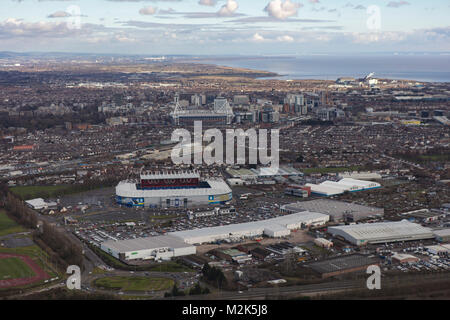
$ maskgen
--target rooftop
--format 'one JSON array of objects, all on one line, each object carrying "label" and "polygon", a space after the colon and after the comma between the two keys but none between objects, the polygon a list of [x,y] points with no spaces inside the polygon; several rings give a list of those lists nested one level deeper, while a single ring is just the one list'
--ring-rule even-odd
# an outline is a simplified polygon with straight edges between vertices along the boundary
[{"label": "rooftop", "polygon": [[123,253],[132,251],[147,250],[163,248],[183,248],[189,246],[184,242],[176,237],[166,235],[162,236],[150,237],[117,241],[111,240],[103,242],[101,245],[117,252]]},{"label": "rooftop", "polygon": [[376,264],[376,260],[362,255],[356,254],[354,255],[344,256],[323,261],[314,262],[306,265],[315,271],[322,274],[324,273],[328,273],[340,271],[367,266],[374,264]]},{"label": "rooftop", "polygon": [[334,233],[331,231],[339,230],[344,232],[355,239],[360,240],[367,240],[367,241],[379,239],[392,238],[417,235],[425,235],[433,237],[431,230],[420,225],[404,220],[399,222],[391,222],[369,223],[360,224],[354,225],[331,227],[328,229],[330,233]]},{"label": "rooftop", "polygon": [[344,214],[361,213],[370,213],[374,215],[377,214],[384,213],[384,210],[379,208],[371,207],[358,204],[334,200],[326,199],[319,199],[315,200],[299,202],[286,205],[282,207],[283,210],[294,211],[298,210],[299,211],[312,211],[330,215],[336,218],[341,218]]}]

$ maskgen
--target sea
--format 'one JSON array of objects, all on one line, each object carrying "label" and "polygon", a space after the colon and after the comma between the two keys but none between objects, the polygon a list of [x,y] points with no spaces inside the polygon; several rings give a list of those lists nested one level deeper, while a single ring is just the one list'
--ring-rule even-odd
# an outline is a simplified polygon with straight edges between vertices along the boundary
[{"label": "sea", "polygon": [[333,80],[342,77],[362,78],[373,72],[375,78],[387,79],[412,80],[423,82],[450,82],[450,54],[424,54],[418,55],[390,54],[386,55],[334,56],[328,55],[282,56],[233,56],[199,57],[193,58],[195,62],[231,67],[242,68],[272,72],[280,75],[269,79],[295,80],[300,79]]}]

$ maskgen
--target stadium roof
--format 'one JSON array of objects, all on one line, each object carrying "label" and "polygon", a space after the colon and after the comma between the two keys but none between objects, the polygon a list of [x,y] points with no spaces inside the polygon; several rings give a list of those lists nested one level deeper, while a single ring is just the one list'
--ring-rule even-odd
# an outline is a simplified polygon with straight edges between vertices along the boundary
[{"label": "stadium roof", "polygon": [[184,172],[159,172],[155,173],[143,172],[141,175],[141,179],[185,179],[196,178],[200,178],[200,174],[198,172],[192,171],[188,171]]},{"label": "stadium roof", "polygon": [[161,236],[133,239],[116,241],[112,240],[109,240],[102,243],[102,246],[109,248],[114,251],[122,253],[134,251],[147,250],[163,248],[183,248],[188,246],[185,242],[176,237],[165,235]]},{"label": "stadium roof", "polygon": [[228,194],[232,192],[229,186],[222,180],[209,180],[205,181],[210,185],[210,188],[189,188],[171,189],[149,190],[138,190],[135,182],[127,181],[123,181],[118,184],[116,188],[116,193],[118,196],[134,198],[157,197],[175,197],[198,196],[204,196],[212,194],[210,193],[219,194]]}]

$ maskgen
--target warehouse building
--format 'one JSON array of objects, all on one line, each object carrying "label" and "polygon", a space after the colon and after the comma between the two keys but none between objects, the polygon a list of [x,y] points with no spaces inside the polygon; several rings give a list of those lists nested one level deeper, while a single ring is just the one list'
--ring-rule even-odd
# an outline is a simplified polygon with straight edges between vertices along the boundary
[{"label": "warehouse building", "polygon": [[435,239],[440,242],[450,242],[450,228],[446,228],[448,229],[434,230],[433,232],[435,236]]},{"label": "warehouse building", "polygon": [[299,213],[282,216],[266,220],[237,224],[199,229],[174,232],[170,233],[170,235],[180,238],[186,243],[191,244],[198,244],[211,243],[219,241],[237,241],[246,238],[251,238],[264,236],[279,238],[289,236],[292,230],[300,229],[311,226],[325,225],[329,220],[329,216],[324,214],[304,211]]},{"label": "warehouse building", "polygon": [[281,207],[282,212],[293,213],[304,211],[309,211],[322,213],[330,216],[330,220],[335,222],[350,221],[348,222],[359,221],[371,217],[384,215],[384,209],[360,205],[359,204],[327,199],[317,199],[315,200],[299,202],[285,205]]},{"label": "warehouse building", "polygon": [[396,254],[392,256],[392,262],[395,263],[401,263],[399,264],[408,263],[415,263],[420,261],[420,259],[410,254],[396,253]]},{"label": "warehouse building", "polygon": [[378,261],[376,259],[367,257],[363,255],[357,254],[353,254],[355,255],[343,256],[322,261],[315,262],[304,265],[311,269],[323,278],[327,278],[344,274],[367,270],[367,267],[374,265],[378,265]]},{"label": "warehouse building", "polygon": [[179,238],[171,236],[166,235],[161,236],[133,239],[119,241],[111,240],[101,243],[101,249],[109,254],[122,261],[141,260],[168,260],[174,257],[186,256],[196,254],[196,247],[187,244]]},{"label": "warehouse building", "polygon": [[44,199],[40,198],[35,198],[37,199],[33,199],[25,201],[26,205],[31,208],[35,210],[39,210],[56,209],[58,204],[55,202],[46,202]]},{"label": "warehouse building", "polygon": [[412,220],[416,220],[420,222],[427,223],[431,223],[438,220],[446,215],[441,212],[435,211],[431,211],[427,209],[422,209],[418,210],[408,212],[404,213],[401,214],[408,217]]},{"label": "warehouse building", "polygon": [[343,226],[329,227],[327,231],[335,237],[339,237],[355,245],[360,246],[371,244],[407,241],[411,241],[429,239],[433,239],[435,234],[428,228],[423,227],[418,224],[412,223],[406,220],[398,222],[387,222],[362,224]]},{"label": "warehouse building", "polygon": [[314,244],[320,247],[324,248],[329,249],[333,247],[333,242],[330,241],[326,239],[322,238],[317,238],[314,240]]},{"label": "warehouse building", "polygon": [[448,255],[450,251],[450,244],[445,244],[441,245],[434,245],[425,247],[428,252],[434,255],[443,256],[448,256]]},{"label": "warehouse building", "polygon": [[339,182],[331,181],[326,181],[319,184],[313,184],[309,183],[305,185],[311,188],[311,192],[315,195],[328,197],[342,194],[346,192],[354,192],[365,191],[380,188],[381,186],[379,183],[370,181],[359,180],[348,178],[343,178]]}]

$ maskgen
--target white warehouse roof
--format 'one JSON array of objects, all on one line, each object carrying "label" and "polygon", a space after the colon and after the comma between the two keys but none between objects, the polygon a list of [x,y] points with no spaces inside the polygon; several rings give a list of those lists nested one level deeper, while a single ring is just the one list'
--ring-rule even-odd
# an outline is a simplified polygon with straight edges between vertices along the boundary
[{"label": "white warehouse roof", "polygon": [[326,181],[319,184],[309,184],[311,183],[306,184],[307,187],[311,187],[311,191],[314,193],[325,196],[331,196],[341,194],[347,191],[360,191],[382,187],[379,183],[368,181],[359,180],[348,178],[344,178],[337,182],[333,181]]},{"label": "white warehouse roof", "polygon": [[305,211],[298,213],[282,216],[276,218],[260,221],[207,228],[175,232],[169,234],[183,239],[186,243],[195,244],[207,243],[232,238],[252,237],[261,236],[265,234],[269,236],[275,232],[276,233],[281,234],[283,228],[288,230],[288,231],[301,228],[302,224],[309,225],[318,223],[323,224],[329,221],[329,216],[319,213]]},{"label": "white warehouse roof", "polygon": [[163,236],[150,237],[142,238],[132,239],[116,241],[112,240],[106,241],[102,243],[102,247],[109,248],[114,251],[124,253],[143,250],[147,250],[163,248],[184,248],[189,246],[178,238],[171,236],[165,235]]},{"label": "white warehouse roof", "polygon": [[420,225],[404,220],[399,222],[392,222],[370,223],[345,226],[329,227],[328,232],[334,236],[340,236],[352,243],[358,245],[363,245],[369,243],[380,243],[417,240],[422,239],[429,239],[434,237],[431,230]]}]

